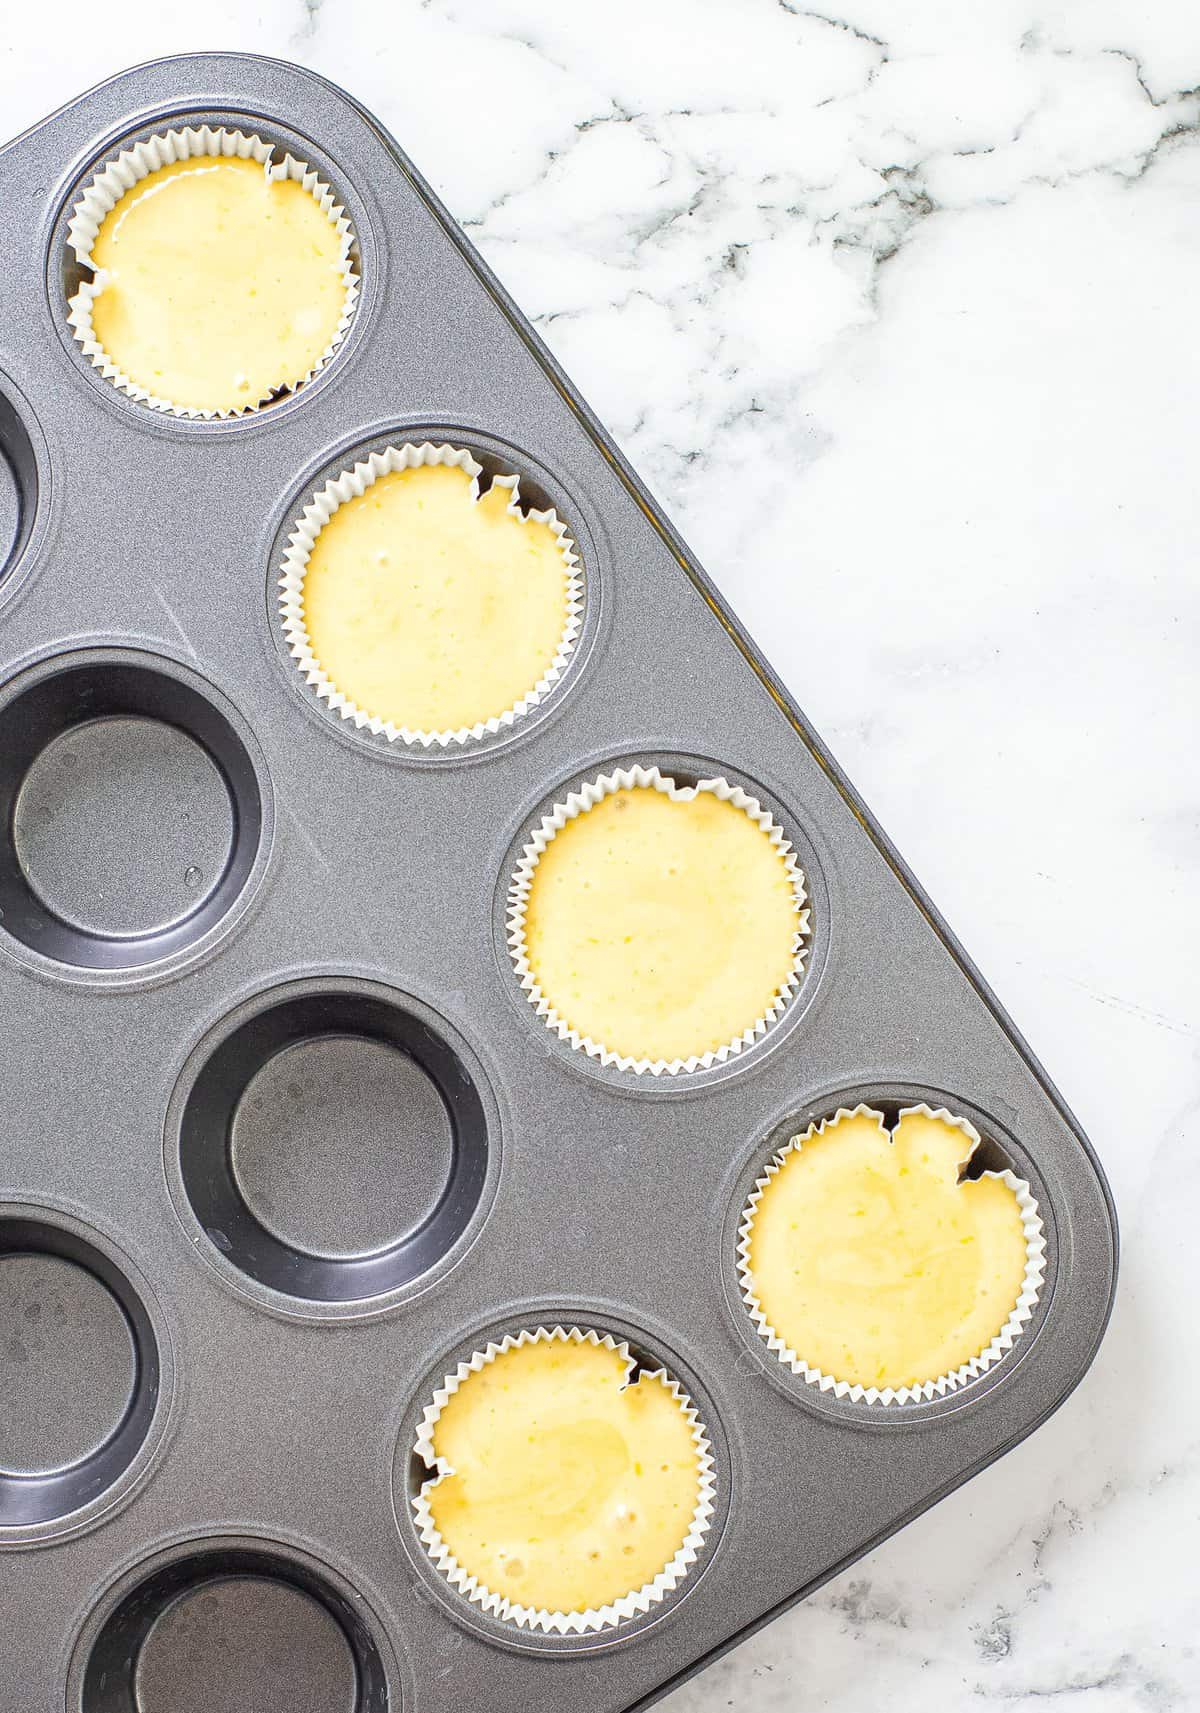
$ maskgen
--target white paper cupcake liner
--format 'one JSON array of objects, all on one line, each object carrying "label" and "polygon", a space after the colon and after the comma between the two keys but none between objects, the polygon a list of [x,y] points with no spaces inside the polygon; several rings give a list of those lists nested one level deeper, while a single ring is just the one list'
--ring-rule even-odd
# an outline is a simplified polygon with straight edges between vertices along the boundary
[{"label": "white paper cupcake liner", "polygon": [[[843,1118],[862,1116],[873,1118],[886,1130],[885,1117],[874,1108],[861,1103],[853,1109],[840,1108],[833,1117],[813,1124],[778,1151],[756,1183],[747,1203],[739,1229],[738,1272],[742,1296],[760,1336],[779,1361],[811,1385],[838,1398],[884,1406],[923,1402],[946,1396],[975,1379],[999,1362],[1013,1347],[1032,1316],[1041,1291],[1046,1266],[1044,1225],[1029,1184],[1007,1169],[983,1174],[1007,1184],[1017,1199],[1026,1246],[1026,1264],[1019,1296],[1007,1319],[987,1347],[955,1370],[914,1386],[875,1388],[837,1378],[808,1363],[774,1331],[756,1295],[749,1259],[754,1217],[765,1189],[793,1152]],[[911,1112],[947,1123],[962,1131],[976,1147],[982,1138],[966,1119],[922,1103],[901,1110],[900,1119]]]},{"label": "white paper cupcake liner", "polygon": [[390,445],[327,482],[310,500],[290,536],[279,571],[279,612],[289,650],[309,687],[345,720],[386,740],[427,748],[469,744],[511,726],[537,706],[565,673],[581,630],[584,598],[582,574],[574,542],[554,510],[524,510],[520,503],[519,476],[496,476],[491,486],[511,490],[507,513],[548,525],[557,540],[567,578],[566,622],[554,655],[537,682],[514,704],[496,716],[457,729],[429,730],[400,726],[365,712],[331,680],[313,651],[305,623],[303,593],[304,578],[316,539],[340,506],[363,494],[384,475],[423,466],[448,466],[462,469],[472,478],[471,499],[478,503],[483,468],[468,451],[448,444]]},{"label": "white paper cupcake liner", "polygon": [[[152,409],[183,418],[226,419],[254,413],[284,391],[294,391],[312,380],[336,352],[352,320],[360,287],[351,258],[354,235],[348,218],[331,189],[311,166],[289,154],[275,160],[275,147],[256,135],[206,125],[165,131],[130,145],[99,170],[75,202],[68,224],[68,244],[81,265],[93,270],[93,279],[82,284],[70,301],[68,322],[78,343],[94,367],[124,394]],[[93,328],[92,306],[107,284],[106,271],[93,266],[92,248],[105,217],[128,190],[151,173],[178,161],[207,156],[252,159],[261,163],[269,180],[293,179],[312,195],[337,230],[341,241],[340,265],[345,285],[345,303],[333,338],[314,365],[265,397],[241,406],[217,410],[189,407],[155,395],[125,374],[102,347]]]},{"label": "white paper cupcake liner", "polygon": [[681,1406],[690,1427],[697,1455],[698,1497],[686,1538],[670,1561],[653,1580],[604,1606],[573,1613],[523,1606],[486,1587],[458,1563],[434,1524],[428,1494],[454,1469],[434,1452],[433,1434],[444,1408],[466,1379],[511,1350],[533,1344],[559,1342],[586,1344],[617,1353],[626,1363],[626,1385],[637,1365],[627,1343],[591,1330],[556,1325],[507,1335],[459,1364],[454,1373],[445,1378],[421,1417],[414,1449],[432,1473],[411,1501],[419,1537],[437,1569],[459,1593],[486,1614],[524,1629],[559,1635],[578,1635],[609,1628],[649,1612],[679,1586],[697,1560],[714,1515],[716,1476],[711,1444],[695,1406],[682,1387],[664,1369],[643,1370],[648,1378],[660,1378]]},{"label": "white paper cupcake liner", "polygon": [[[509,885],[507,908],[507,940],[515,970],[529,1002],[559,1038],[611,1068],[655,1076],[673,1075],[711,1068],[755,1044],[779,1017],[798,987],[804,970],[809,922],[804,875],[784,831],[759,802],[740,787],[720,777],[701,780],[694,786],[681,787],[655,767],[632,766],[599,776],[568,795],[542,819],[525,846]],[[744,811],[768,836],[787,868],[797,911],[797,927],[792,946],[792,969],[767,1010],[734,1039],[702,1054],[669,1060],[641,1058],[622,1054],[580,1032],[558,1013],[541,989],[529,961],[526,938],[526,917],[529,897],[538,861],[554,837],[575,817],[591,809],[607,795],[634,787],[650,787],[680,802],[689,800],[706,791]]]}]

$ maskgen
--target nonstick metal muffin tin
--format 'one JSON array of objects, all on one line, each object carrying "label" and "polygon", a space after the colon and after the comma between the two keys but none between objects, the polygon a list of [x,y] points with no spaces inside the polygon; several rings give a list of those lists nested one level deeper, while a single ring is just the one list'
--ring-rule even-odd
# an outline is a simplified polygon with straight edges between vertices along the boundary
[{"label": "nonstick metal muffin tin", "polygon": [[[281,62],[212,54],[144,65],[74,101],[0,153],[5,262],[0,274],[0,862],[0,1710],[14,1713],[149,1713],[614,1710],[642,1707],[1016,1444],[1067,1396],[1094,1356],[1113,1294],[1117,1232],[1104,1178],[1076,1122],[879,828],[588,409],[414,169],[368,112],[318,76]],[[505,893],[525,838],[549,805],[605,768],[639,761],[686,781],[721,774],[765,804],[799,852],[812,907],[810,950],[799,990],[760,1042],[711,1069],[655,1078],[601,1064],[552,1035],[522,994],[505,941]],[[531,1633],[484,1614],[445,1582],[416,1537],[410,1499],[427,1471],[411,1456],[422,1409],[454,1364],[510,1330],[558,1324],[608,1331],[679,1380],[700,1410],[715,1461],[715,1511],[699,1559],[671,1596],[627,1622],[584,1636]],[[1034,1317],[1012,1351],[975,1381],[934,1401],[882,1408],[829,1395],[789,1372],[759,1338],[737,1289],[738,1223],[747,1194],[775,1147],[811,1120],[855,1101],[947,1105],[982,1131],[981,1165],[1010,1166],[1033,1186],[1045,1223],[1048,1271]],[[296,516],[316,487],[370,449],[428,439],[470,448],[489,476],[518,474],[526,501],[556,508],[578,546],[586,591],[580,641],[561,680],[529,716],[483,741],[430,753],[357,729],[310,692],[288,655],[276,608],[279,559]],[[66,322],[78,274],[64,231],[79,184],[129,138],[205,121],[253,131],[316,166],[352,218],[362,296],[340,350],[298,393],[236,422],[181,421],[127,399],[87,362]]]}]

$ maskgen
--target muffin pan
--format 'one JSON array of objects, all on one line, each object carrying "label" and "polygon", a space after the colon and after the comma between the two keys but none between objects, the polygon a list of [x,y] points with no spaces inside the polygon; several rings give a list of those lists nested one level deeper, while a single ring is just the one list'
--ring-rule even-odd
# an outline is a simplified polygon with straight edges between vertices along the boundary
[{"label": "muffin pan", "polygon": [[[648,1703],[1017,1443],[1068,1395],[1095,1354],[1114,1290],[1117,1228],[1101,1170],[1061,1098],[847,782],[611,442],[416,172],[365,110],[319,77],[283,63],[216,54],[148,64],[80,98],[0,153],[8,238],[0,301],[0,1071],[9,1116],[0,1150],[0,1602],[4,1707],[106,1713],[416,1709],[619,1713]],[[811,914],[803,976],[776,1020],[738,1055],[659,1077],[601,1061],[554,1035],[525,998],[506,941],[506,900],[519,856],[546,810],[599,773],[655,765],[682,786],[719,776],[760,802],[797,851]],[[921,1100],[966,1116],[983,1136],[976,1163],[1029,1181],[1045,1222],[1046,1275],[1033,1317],[1009,1354],[953,1394],[882,1410],[807,1386],[765,1348],[738,1291],[737,1230],[748,1190],[787,1137],[859,1099],[894,1113]],[[472,1605],[442,1577],[417,1536],[412,1500],[429,1471],[414,1453],[423,1412],[447,1375],[490,1341],[545,1325],[597,1330],[679,1382],[700,1413],[713,1454],[713,1513],[698,1559],[665,1599],[598,1633],[536,1634]],[[279,617],[278,577],[289,534],[315,490],[373,450],[427,442],[452,444],[564,521],[584,584],[578,639],[563,673],[526,719],[446,749],[413,745],[342,719],[297,672]],[[236,421],[177,419],[123,395],[86,361],[66,321],[79,276],[64,234],[80,185],[133,138],[204,123],[250,131],[312,163],[350,217],[359,301],[341,346],[309,384]]]}]

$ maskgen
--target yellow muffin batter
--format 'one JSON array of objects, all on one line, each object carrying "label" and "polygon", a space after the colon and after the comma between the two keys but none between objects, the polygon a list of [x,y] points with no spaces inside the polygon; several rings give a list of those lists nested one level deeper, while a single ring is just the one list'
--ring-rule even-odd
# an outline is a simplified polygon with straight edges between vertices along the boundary
[{"label": "yellow muffin batter", "polygon": [[553,664],[567,627],[570,568],[551,524],[510,510],[512,489],[495,484],[476,502],[469,473],[455,466],[432,465],[388,473],[335,511],[313,544],[303,583],[303,612],[310,649],[333,685],[368,715],[413,731],[457,731],[501,716],[533,690]]},{"label": "yellow muffin batter", "polygon": [[801,1359],[835,1379],[878,1389],[915,1386],[948,1374],[982,1352],[1002,1328],[1020,1297],[1028,1254],[1020,1209],[1012,1187],[995,1175],[958,1181],[973,1148],[972,1138],[943,1118],[907,1111],[890,1138],[880,1114],[862,1109],[837,1119],[796,1147],[765,1186],[750,1226],[749,1283],[771,1330]]},{"label": "yellow muffin batter", "polygon": [[599,1609],[646,1585],[668,1566],[687,1538],[700,1498],[699,1454],[686,1411],[661,1375],[642,1375],[627,1385],[627,1360],[619,1351],[585,1342],[557,1340],[517,1345],[467,1377],[443,1410],[433,1432],[434,1451],[455,1471],[427,1489],[434,1524],[462,1570],[513,1604],[560,1614]]},{"label": "yellow muffin batter", "polygon": [[104,352],[124,375],[155,397],[191,410],[230,411],[261,404],[278,390],[295,385],[317,364],[335,336],[346,302],[342,237],[312,194],[295,180],[268,179],[264,164],[248,158],[198,157],[166,165],[134,184],[105,216],[92,248],[91,261],[108,276],[92,307],[93,331]]},{"label": "yellow muffin batter", "polygon": [[653,1061],[684,1060],[727,1045],[763,1016],[786,985],[793,969],[800,914],[786,859],[747,812],[707,790],[681,800],[647,785],[615,791],[567,823],[548,844],[534,871],[526,909],[526,949],[530,967],[544,997],[568,1026],[615,1053]]}]

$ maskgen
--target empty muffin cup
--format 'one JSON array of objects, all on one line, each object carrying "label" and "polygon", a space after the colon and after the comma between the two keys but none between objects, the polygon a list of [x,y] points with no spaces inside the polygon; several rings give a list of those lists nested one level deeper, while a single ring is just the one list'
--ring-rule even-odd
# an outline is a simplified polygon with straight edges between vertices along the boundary
[{"label": "empty muffin cup", "polygon": [[720,776],[682,784],[656,766],[633,765],[600,775],[567,794],[535,825],[509,882],[506,909],[508,948],[519,983],[535,1012],[560,1039],[606,1066],[658,1077],[709,1069],[754,1046],[776,1024],[801,983],[810,932],[805,880],[791,844],[770,812],[743,788]]},{"label": "empty muffin cup", "polygon": [[212,935],[244,900],[262,856],[266,809],[263,781],[232,712],[192,674],[163,659],[130,650],[94,649],[48,659],[19,677],[0,696],[0,930],[28,951],[77,970],[113,974],[143,970],[179,957]]},{"label": "empty muffin cup", "polygon": [[167,1129],[167,1171],[176,1208],[215,1266],[254,1296],[290,1299],[298,1313],[363,1313],[444,1269],[479,1224],[496,1171],[498,1142],[493,1104],[482,1072],[452,1027],[415,999],[368,980],[311,978],[276,987],[243,1004],[201,1044],[187,1064],[172,1102]]},{"label": "empty muffin cup", "polygon": [[6,394],[0,376],[0,593],[4,590],[6,580],[22,555],[32,531],[39,490],[37,461],[30,431],[16,406]]},{"label": "empty muffin cup", "polygon": [[894,1407],[946,1397],[983,1375],[1011,1352],[1034,1314],[1046,1270],[1044,1226],[1030,1184],[1008,1169],[967,1173],[981,1137],[966,1119],[922,1103],[901,1108],[893,1125],[873,1106],[844,1107],[794,1137],[773,1156],[746,1203],[739,1232],[738,1277],[743,1303],[759,1335],[781,1364],[812,1387],[853,1403]]},{"label": "empty muffin cup", "polygon": [[0,1546],[9,1530],[19,1539],[34,1538],[95,1505],[125,1480],[145,1447],[158,1406],[162,1379],[160,1348],[145,1302],[114,1258],[72,1227],[23,1209],[0,1209]]},{"label": "empty muffin cup", "polygon": [[170,1552],[129,1580],[99,1625],[75,1671],[79,1713],[295,1713],[395,1713],[386,1663],[361,1601],[306,1555],[242,1539],[199,1541]]},{"label": "empty muffin cup", "polygon": [[464,747],[510,728],[542,703],[566,672],[583,624],[583,578],[575,546],[554,509],[524,509],[518,475],[493,475],[484,491],[484,466],[464,447],[426,443],[387,446],[326,482],[303,509],[286,545],[278,582],[279,616],[290,655],[303,679],[321,701],[360,731],[421,750]]},{"label": "empty muffin cup", "polygon": [[130,144],[98,170],[71,207],[67,243],[84,277],[69,302],[68,323],[91,365],[125,395],[153,409],[181,417],[212,419],[246,415],[308,384],[333,356],[348,331],[358,296],[350,222],[331,189],[312,167],[259,136],[221,126],[202,125],[168,130]]},{"label": "empty muffin cup", "polygon": [[713,1519],[716,1476],[710,1440],[692,1400],[667,1370],[638,1363],[627,1344],[594,1330],[554,1325],[505,1336],[474,1353],[443,1380],[421,1416],[415,1447],[417,1463],[428,1472],[410,1501],[419,1540],[445,1582],[481,1613],[522,1630],[578,1637],[613,1628],[649,1613],[684,1583],[701,1553]]}]

